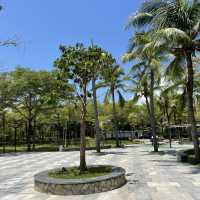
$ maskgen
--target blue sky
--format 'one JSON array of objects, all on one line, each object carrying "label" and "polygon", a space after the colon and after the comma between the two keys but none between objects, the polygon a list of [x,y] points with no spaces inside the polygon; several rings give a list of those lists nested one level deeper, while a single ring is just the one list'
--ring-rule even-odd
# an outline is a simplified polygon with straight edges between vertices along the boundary
[{"label": "blue sky", "polygon": [[0,40],[4,40],[12,38],[16,38],[19,42],[18,47],[0,47],[0,63],[1,71],[14,69],[16,65],[20,65],[34,69],[43,69],[52,70],[53,62],[59,55],[58,48],[59,44],[71,45],[80,42],[87,44],[92,40],[103,48],[110,52],[118,59],[127,50],[127,42],[130,35],[130,32],[124,30],[128,17],[137,10],[142,1],[143,0],[62,0],[1,0],[0,2],[4,8],[0,15],[0,21],[1,27],[0,36]]}]

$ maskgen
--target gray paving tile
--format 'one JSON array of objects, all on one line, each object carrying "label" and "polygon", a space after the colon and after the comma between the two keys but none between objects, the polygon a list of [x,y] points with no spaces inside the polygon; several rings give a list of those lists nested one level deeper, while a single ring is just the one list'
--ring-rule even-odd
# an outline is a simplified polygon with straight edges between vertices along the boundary
[{"label": "gray paving tile", "polygon": [[[87,164],[110,164],[120,166],[126,168],[128,183],[122,188],[105,193],[96,194],[84,196],[72,196],[66,197],[49,195],[36,192],[33,187],[33,177],[35,173],[46,169],[50,169],[61,166],[71,166],[79,164],[79,152],[67,152],[35,153],[0,156],[0,200],[65,200],[63,199],[72,200],[111,200],[109,199],[121,200],[200,200],[200,169],[198,169],[189,165],[176,162],[176,157],[170,154],[154,154],[150,152],[152,147],[149,145],[136,145],[130,148],[105,150],[106,154],[102,156],[98,156],[91,152],[87,152]],[[180,149],[186,147],[177,145],[173,148]],[[162,146],[162,150],[169,150],[167,146]]]}]

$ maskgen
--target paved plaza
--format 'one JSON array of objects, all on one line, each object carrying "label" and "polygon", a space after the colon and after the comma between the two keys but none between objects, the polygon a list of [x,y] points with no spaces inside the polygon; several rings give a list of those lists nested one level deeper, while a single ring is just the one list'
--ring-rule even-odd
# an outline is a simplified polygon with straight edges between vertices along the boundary
[{"label": "paved plaza", "polygon": [[33,175],[43,170],[64,166],[71,166],[79,163],[79,152],[62,152],[18,154],[9,155],[0,155],[0,200],[112,200],[110,199],[117,200],[200,200],[200,168],[189,165],[176,162],[175,152],[166,146],[161,147],[162,153],[156,154],[151,152],[152,149],[150,145],[136,145],[122,149],[114,149],[104,150],[101,155],[97,155],[93,152],[87,152],[87,164],[109,164],[119,166],[125,168],[128,182],[126,185],[119,189],[108,192],[84,196],[57,196],[44,194],[34,191],[33,184]]}]

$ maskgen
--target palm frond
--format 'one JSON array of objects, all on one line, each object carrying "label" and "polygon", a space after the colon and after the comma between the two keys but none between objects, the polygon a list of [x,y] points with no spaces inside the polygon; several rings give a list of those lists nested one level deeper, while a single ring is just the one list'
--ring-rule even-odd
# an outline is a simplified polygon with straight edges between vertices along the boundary
[{"label": "palm frond", "polygon": [[105,88],[109,86],[109,83],[108,83],[104,81],[100,82],[96,84],[96,89]]},{"label": "palm frond", "polygon": [[139,62],[133,65],[131,68],[129,73],[132,74],[139,70],[140,72],[144,67],[145,69],[146,62],[142,61],[143,62]]},{"label": "palm frond", "polygon": [[169,78],[174,81],[175,80],[180,80],[184,74],[184,65],[182,56],[176,56],[171,62],[168,66],[165,72],[165,76]]},{"label": "palm frond", "polygon": [[141,98],[140,95],[139,96],[136,92],[133,98],[133,102],[134,104],[138,103],[139,99]]},{"label": "palm frond", "polygon": [[104,101],[103,99],[104,104],[109,104],[109,103],[111,92],[109,88],[106,92],[106,93],[104,97]]},{"label": "palm frond", "polygon": [[122,109],[123,108],[125,104],[125,100],[123,96],[119,90],[117,90],[118,95],[119,99],[119,105]]},{"label": "palm frond", "polygon": [[169,86],[162,92],[163,94],[164,95],[170,92],[179,91],[180,93],[181,89],[183,92],[185,84],[186,83],[182,80],[179,80],[181,81],[178,81],[172,85]]},{"label": "palm frond", "polygon": [[126,29],[130,28],[131,27],[143,27],[145,25],[149,24],[151,21],[153,17],[153,15],[149,13],[145,12],[138,12],[140,13],[136,13],[136,14],[131,16],[128,21],[128,23],[126,27]]},{"label": "palm frond", "polygon": [[158,42],[160,46],[160,44],[165,44],[163,43],[168,44],[166,43],[170,44],[172,43],[175,44],[186,44],[191,43],[191,40],[189,36],[183,31],[179,29],[175,28],[164,28],[166,29],[162,29],[155,34],[155,46],[158,46]]},{"label": "palm frond", "polygon": [[135,49],[133,48],[142,49],[143,47],[143,45],[149,42],[149,36],[150,32],[136,32],[129,40],[128,54],[129,53],[131,52]]},{"label": "palm frond", "polygon": [[138,54],[137,52],[130,52],[132,53],[128,53],[124,54],[121,58],[121,61],[124,63],[129,62],[137,58]]},{"label": "palm frond", "polygon": [[164,0],[148,0],[144,2],[141,7],[140,12],[154,13],[155,11],[161,7],[163,7],[167,5],[166,1]]}]

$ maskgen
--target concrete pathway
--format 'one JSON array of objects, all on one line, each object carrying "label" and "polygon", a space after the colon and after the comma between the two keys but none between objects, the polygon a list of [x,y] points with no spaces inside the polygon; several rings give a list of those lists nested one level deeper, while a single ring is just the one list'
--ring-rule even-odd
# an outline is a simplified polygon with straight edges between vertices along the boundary
[{"label": "concrete pathway", "polygon": [[[66,196],[68,197],[50,195],[39,193],[33,190],[33,176],[34,174],[43,170],[64,166],[71,166],[79,163],[79,152],[65,152],[37,153],[9,155],[0,155],[0,200],[109,200],[113,199],[114,200],[200,200],[200,168],[195,167],[187,164],[177,163],[174,155],[174,151],[168,149],[168,146],[163,145],[160,149],[167,152],[156,154],[151,152],[152,148],[151,145],[142,145],[136,145],[123,149],[113,149],[104,151],[105,153],[100,156],[98,156],[92,152],[87,152],[87,164],[110,164],[120,166],[126,169],[128,183],[122,188],[105,193],[96,194],[84,196]],[[176,146],[176,148],[186,148],[183,146]]]}]

